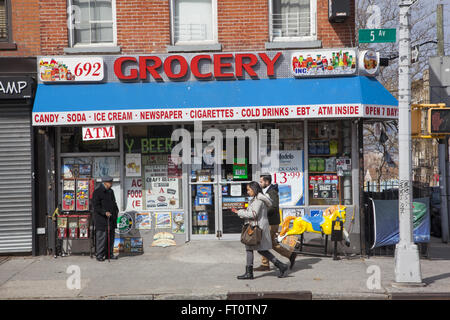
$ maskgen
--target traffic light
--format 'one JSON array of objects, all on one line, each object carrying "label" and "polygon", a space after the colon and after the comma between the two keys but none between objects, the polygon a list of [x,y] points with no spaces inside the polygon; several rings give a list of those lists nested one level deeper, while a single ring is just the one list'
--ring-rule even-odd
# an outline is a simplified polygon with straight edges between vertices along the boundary
[{"label": "traffic light", "polygon": [[441,134],[450,134],[450,107],[444,108],[430,108],[428,111],[428,133],[432,135]]}]

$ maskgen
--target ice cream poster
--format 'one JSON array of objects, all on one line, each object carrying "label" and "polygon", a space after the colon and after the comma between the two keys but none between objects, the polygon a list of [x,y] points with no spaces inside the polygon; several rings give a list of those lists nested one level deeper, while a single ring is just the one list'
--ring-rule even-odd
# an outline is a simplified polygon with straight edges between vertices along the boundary
[{"label": "ice cream poster", "polygon": [[172,222],[173,220],[172,227],[172,232],[175,233],[183,233],[185,232],[184,221],[184,213],[182,212],[173,212],[172,215]]},{"label": "ice cream poster", "polygon": [[311,76],[320,76],[341,75],[356,74],[356,64],[357,58],[356,51],[352,49],[346,49],[344,50],[332,50],[308,51],[294,52],[291,57],[291,70],[294,76],[298,77]]},{"label": "ice cream poster", "polygon": [[129,177],[140,177],[141,175],[141,166],[142,168],[141,161],[141,154],[133,153],[129,153],[125,155],[125,162],[126,176]]}]

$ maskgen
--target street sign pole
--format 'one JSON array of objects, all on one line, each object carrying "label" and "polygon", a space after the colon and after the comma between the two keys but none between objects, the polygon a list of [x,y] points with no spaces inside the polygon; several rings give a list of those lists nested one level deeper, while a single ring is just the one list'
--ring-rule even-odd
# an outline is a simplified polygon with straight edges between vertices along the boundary
[{"label": "street sign pole", "polygon": [[410,26],[410,6],[416,1],[399,0],[400,12],[399,43],[399,129],[398,137],[399,151],[399,242],[396,246],[395,253],[395,283],[392,285],[422,285],[421,272],[418,248],[413,241],[413,222],[412,199],[412,181],[411,177],[412,167],[411,120],[411,83],[409,66],[411,61]]}]

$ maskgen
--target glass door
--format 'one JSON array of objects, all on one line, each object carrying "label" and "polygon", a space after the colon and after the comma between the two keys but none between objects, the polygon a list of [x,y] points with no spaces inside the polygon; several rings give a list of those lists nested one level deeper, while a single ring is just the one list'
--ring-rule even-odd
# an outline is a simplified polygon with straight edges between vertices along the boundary
[{"label": "glass door", "polygon": [[[191,229],[192,239],[216,239],[235,240],[239,239],[243,222],[237,215],[231,211],[232,208],[241,209],[246,208],[248,201],[246,187],[255,175],[256,165],[250,164],[250,148],[251,142],[249,138],[243,138],[240,143],[236,137],[229,146],[227,151],[226,129],[248,129],[248,123],[245,128],[240,125],[228,124],[224,125],[212,125],[203,127],[203,132],[211,128],[218,129],[222,132],[223,139],[222,150],[217,151],[206,142],[202,143],[201,156],[195,159],[194,144],[192,144],[192,156],[189,185],[190,184]],[[224,160],[220,163],[214,163],[215,152],[222,152]],[[227,157],[227,152],[233,155],[232,157]]]}]

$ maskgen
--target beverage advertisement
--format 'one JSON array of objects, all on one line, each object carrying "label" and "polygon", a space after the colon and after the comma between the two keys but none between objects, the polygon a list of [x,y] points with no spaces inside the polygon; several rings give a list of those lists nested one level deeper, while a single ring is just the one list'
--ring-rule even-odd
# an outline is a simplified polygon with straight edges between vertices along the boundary
[{"label": "beverage advertisement", "polygon": [[291,70],[294,76],[298,77],[319,76],[326,76],[345,75],[356,74],[356,67],[357,57],[356,50],[352,49],[344,49],[342,50],[332,50],[310,51],[306,51],[294,52],[291,57]]},{"label": "beverage advertisement", "polygon": [[176,209],[180,207],[179,182],[179,179],[168,177],[168,164],[154,164],[156,165],[145,166],[145,192],[147,209],[156,208],[162,209],[169,208],[174,208]]},{"label": "beverage advertisement", "polygon": [[43,82],[64,82],[87,81],[102,81],[104,77],[104,65],[102,57],[78,57],[74,58],[62,57],[41,57],[38,61],[39,79]]},{"label": "beverage advertisement", "polygon": [[[303,150],[286,150],[282,151],[271,152],[270,158],[273,160],[268,163],[264,159],[261,171],[263,174],[267,173],[271,173],[272,177],[272,184],[278,184],[279,191],[280,207],[295,206],[299,206],[304,205],[304,154]],[[277,163],[278,159],[278,166],[274,168],[272,164]]]}]

